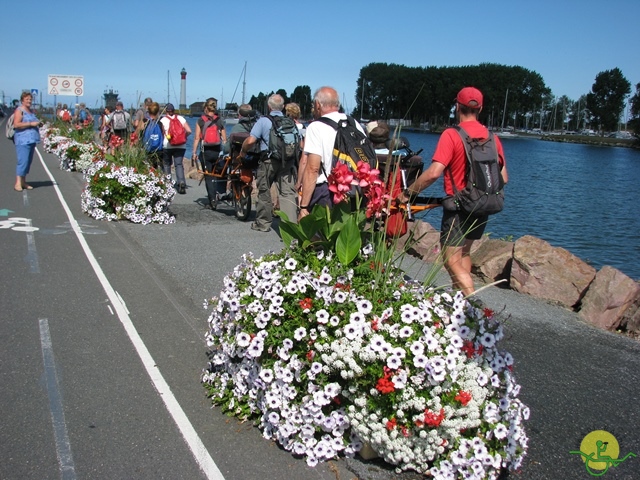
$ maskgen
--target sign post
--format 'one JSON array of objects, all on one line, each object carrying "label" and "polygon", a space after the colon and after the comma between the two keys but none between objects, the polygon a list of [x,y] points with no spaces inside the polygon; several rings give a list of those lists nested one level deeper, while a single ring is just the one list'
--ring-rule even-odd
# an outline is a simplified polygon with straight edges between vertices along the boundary
[{"label": "sign post", "polygon": [[84,95],[84,80],[83,76],[65,75],[48,75],[48,95],[64,95],[80,97]]}]

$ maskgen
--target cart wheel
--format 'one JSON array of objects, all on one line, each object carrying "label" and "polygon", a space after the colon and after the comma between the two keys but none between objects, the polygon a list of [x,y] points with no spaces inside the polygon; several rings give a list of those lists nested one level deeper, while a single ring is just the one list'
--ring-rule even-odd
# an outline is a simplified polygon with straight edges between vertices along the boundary
[{"label": "cart wheel", "polygon": [[239,191],[234,196],[234,200],[236,215],[237,218],[242,221],[246,221],[250,215],[251,209],[251,188],[248,186],[241,186]]}]

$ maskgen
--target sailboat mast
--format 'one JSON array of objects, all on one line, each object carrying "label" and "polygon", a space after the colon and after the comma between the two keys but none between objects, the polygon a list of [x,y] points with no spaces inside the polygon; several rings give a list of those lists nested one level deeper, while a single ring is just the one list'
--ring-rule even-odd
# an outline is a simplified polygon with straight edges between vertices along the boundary
[{"label": "sailboat mast", "polygon": [[167,103],[170,103],[170,85],[169,87],[170,81],[170,73],[168,69],[167,74]]},{"label": "sailboat mast", "polygon": [[242,104],[245,104],[246,83],[246,73],[247,61],[245,61],[245,63],[243,71],[243,81],[242,100]]},{"label": "sailboat mast", "polygon": [[507,88],[506,92],[502,119],[501,130],[504,130],[504,124],[506,112],[507,102],[508,95],[509,89]]}]

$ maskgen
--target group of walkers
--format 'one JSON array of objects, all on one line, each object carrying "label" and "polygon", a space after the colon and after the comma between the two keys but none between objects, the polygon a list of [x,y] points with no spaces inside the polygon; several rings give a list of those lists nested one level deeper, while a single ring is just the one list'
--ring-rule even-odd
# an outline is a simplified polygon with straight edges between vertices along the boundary
[{"label": "group of walkers", "polygon": [[[280,95],[274,94],[268,99],[269,115],[258,119],[240,153],[242,158],[251,146],[258,143],[263,154],[257,173],[258,200],[255,219],[251,229],[269,232],[272,220],[271,185],[277,185],[280,207],[290,220],[300,220],[309,214],[315,205],[331,205],[332,200],[328,186],[328,176],[333,168],[337,131],[334,125],[347,119],[347,115],[341,112],[338,93],[334,88],[324,86],[316,91],[313,100],[314,121],[310,123],[300,141],[301,155],[293,161],[275,160],[269,142],[276,138],[271,132],[282,112],[284,103]],[[495,137],[477,119],[483,107],[483,95],[476,87],[465,87],[456,95],[455,108],[459,131],[453,128],[446,129],[440,137],[430,165],[409,187],[395,195],[394,202],[399,206],[407,203],[443,175],[446,199],[458,199],[460,194],[468,185],[470,155],[464,139],[476,139],[492,149],[501,187],[509,181],[503,149],[499,139]],[[453,286],[468,295],[474,292],[470,254],[472,243],[483,235],[489,214],[465,210],[457,201],[444,203],[440,240],[445,267],[450,275]],[[384,143],[389,134],[389,128],[382,122],[377,122],[369,132],[374,144],[388,153],[390,145]],[[355,121],[356,128],[365,134],[361,125]]]},{"label": "group of walkers", "polygon": [[[349,118],[340,109],[339,95],[335,89],[325,86],[316,91],[313,100],[313,120],[305,129],[299,121],[300,109],[296,103],[286,105],[282,96],[276,93],[268,98],[269,113],[257,119],[249,104],[239,107],[239,120],[230,133],[248,132],[236,158],[240,161],[252,154],[260,157],[256,172],[257,194],[256,218],[250,227],[254,230],[267,233],[271,228],[274,206],[270,190],[275,185],[280,210],[292,221],[299,221],[311,212],[315,205],[332,205],[328,179],[333,167],[337,131],[334,125]],[[439,139],[429,167],[405,190],[395,195],[394,202],[398,205],[406,204],[443,175],[445,198],[454,198],[467,187],[469,154],[465,139],[491,139],[498,165],[501,185],[507,183],[508,177],[502,145],[477,119],[483,107],[483,94],[475,87],[464,87],[457,95],[454,105],[459,127],[446,129]],[[170,175],[174,166],[178,193],[185,194],[186,182],[183,162],[188,137],[192,132],[185,118],[176,113],[173,105],[169,102],[161,113],[159,104],[148,97],[133,117],[123,109],[123,102],[117,102],[114,112],[105,107],[100,126],[100,136],[109,145],[114,135],[128,142],[131,132],[144,144],[151,165],[160,166],[165,174]],[[465,211],[455,202],[444,205],[440,238],[445,266],[452,279],[453,286],[468,295],[474,292],[470,253],[472,243],[483,235],[489,215]],[[210,97],[204,104],[204,113],[197,121],[191,161],[200,161],[204,171],[210,173],[220,166],[221,153],[230,152],[230,145],[224,122],[217,114],[217,100]],[[40,140],[39,130],[40,122],[31,108],[32,96],[27,91],[21,95],[21,104],[14,112],[13,123],[17,160],[15,191],[34,188],[26,182],[36,145]],[[376,148],[388,148],[389,129],[383,122],[376,122],[368,132]],[[205,174],[207,192],[210,201],[217,195],[227,195],[225,183]],[[355,121],[356,128],[365,135],[365,129]]]}]

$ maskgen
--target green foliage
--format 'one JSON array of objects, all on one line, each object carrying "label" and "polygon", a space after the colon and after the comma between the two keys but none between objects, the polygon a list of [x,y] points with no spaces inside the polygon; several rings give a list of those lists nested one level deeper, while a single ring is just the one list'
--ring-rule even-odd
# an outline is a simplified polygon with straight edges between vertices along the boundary
[{"label": "green foliage", "polygon": [[633,130],[636,136],[640,136],[640,82],[635,87],[635,94],[631,97],[630,102],[630,109],[631,119],[629,122],[629,124]]},{"label": "green foliage", "polygon": [[124,167],[134,168],[137,172],[145,174],[148,173],[151,167],[148,161],[147,154],[145,150],[140,143],[126,143],[116,149],[113,155],[106,155],[107,160]]},{"label": "green foliage", "polygon": [[61,136],[67,137],[80,143],[92,143],[95,139],[95,132],[92,124],[87,126],[70,124],[69,122],[64,122],[57,118],[53,122],[52,127],[59,129]]},{"label": "green foliage", "polygon": [[591,93],[587,94],[587,107],[591,115],[593,121],[600,131],[612,131],[617,130],[620,116],[624,109],[625,98],[630,92],[631,84],[623,75],[619,67],[614,69],[601,72],[596,76]]},{"label": "green foliage", "polygon": [[457,92],[464,86],[474,85],[483,92],[485,105],[480,120],[493,126],[499,126],[502,116],[506,91],[509,89],[509,99],[506,116],[510,118],[515,114],[518,121],[525,123],[524,113],[539,110],[541,99],[551,93],[539,74],[521,67],[492,64],[482,64],[475,66],[451,67],[407,67],[403,65],[380,63],[373,63],[361,68],[356,95],[357,106],[352,113],[355,117],[374,119],[407,118],[414,124],[427,121],[434,125],[450,124],[450,112]]}]

